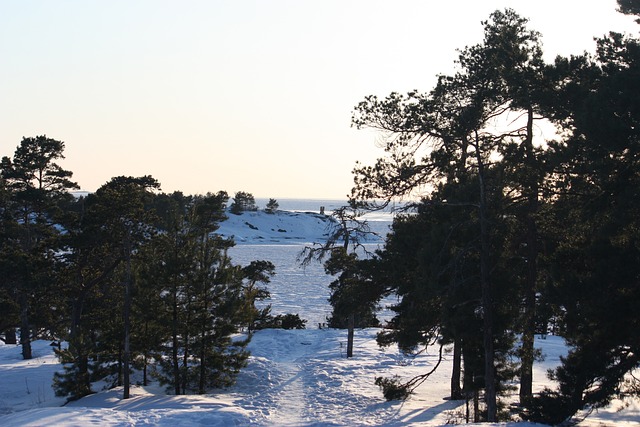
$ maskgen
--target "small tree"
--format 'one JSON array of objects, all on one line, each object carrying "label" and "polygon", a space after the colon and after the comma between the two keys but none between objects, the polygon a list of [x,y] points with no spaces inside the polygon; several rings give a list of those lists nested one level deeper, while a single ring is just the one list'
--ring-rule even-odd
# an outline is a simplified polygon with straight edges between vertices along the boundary
[{"label": "small tree", "polygon": [[330,284],[330,296],[329,301],[333,309],[332,314],[328,321],[329,328],[347,328],[349,332],[348,357],[352,356],[353,334],[354,328],[379,327],[380,323],[375,313],[380,295],[383,293],[369,277],[367,269],[367,259],[359,259],[356,253],[347,253],[345,249],[341,247],[333,251],[330,257],[325,263],[325,271],[329,274],[338,278]]},{"label": "small tree", "polygon": [[[347,357],[352,357],[353,351],[354,329],[356,325],[356,315],[360,315],[361,319],[370,319],[368,326],[375,326],[379,325],[374,313],[377,301],[383,297],[383,293],[379,293],[371,300],[363,300],[355,295],[363,295],[363,287],[367,286],[369,282],[362,279],[363,270],[359,268],[362,264],[355,251],[359,248],[365,250],[362,243],[368,235],[373,234],[366,222],[359,219],[360,213],[354,201],[348,206],[340,207],[333,212],[333,219],[328,239],[324,244],[314,247],[306,247],[300,255],[301,264],[305,265],[314,260],[321,261],[329,256],[325,263],[325,270],[328,274],[335,275],[340,274],[339,278],[330,284],[331,296],[329,300],[333,308],[332,324],[337,326],[336,322],[342,325],[342,317],[348,330]],[[353,253],[348,253],[352,247]]]},{"label": "small tree", "polygon": [[278,210],[279,206],[278,201],[277,203],[276,199],[271,198],[267,204],[265,210],[266,213],[272,214],[276,212]]},{"label": "small tree", "polygon": [[260,322],[261,319],[265,319],[269,314],[271,306],[269,305],[259,310],[255,305],[256,301],[260,301],[271,297],[267,288],[259,284],[267,285],[270,281],[270,278],[275,275],[275,265],[269,261],[257,260],[242,268],[242,276],[244,277],[243,292],[243,306],[241,310],[249,333],[250,333],[256,328],[256,322]]}]

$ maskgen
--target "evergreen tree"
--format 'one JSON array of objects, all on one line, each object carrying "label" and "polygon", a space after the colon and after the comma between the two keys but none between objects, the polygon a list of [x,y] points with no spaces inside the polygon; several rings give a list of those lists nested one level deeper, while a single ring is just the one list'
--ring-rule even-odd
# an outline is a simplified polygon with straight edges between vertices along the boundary
[{"label": "evergreen tree", "polygon": [[635,15],[640,15],[640,0],[616,0],[619,6],[619,10],[621,13]]},{"label": "evergreen tree", "polygon": [[268,202],[265,209],[265,212],[272,214],[276,212],[278,210],[279,206],[279,205],[276,199],[271,198]]},{"label": "evergreen tree", "polygon": [[638,307],[640,303],[638,234],[640,205],[637,189],[640,184],[639,144],[640,104],[635,96],[640,80],[640,41],[612,33],[607,37],[599,40],[595,59],[585,56],[557,59],[555,69],[563,81],[553,111],[566,121],[568,130],[566,140],[553,146],[555,157],[558,197],[551,212],[557,234],[551,261],[553,301],[562,313],[563,334],[572,349],[554,374],[559,383],[557,390],[547,390],[529,406],[529,418],[554,423],[561,422],[586,406],[597,408],[606,405],[623,386],[625,375],[639,367],[640,343],[634,326],[638,321]]},{"label": "evergreen tree", "polygon": [[[39,311],[33,307],[37,295],[47,292],[46,285],[55,281],[51,274],[55,260],[55,254],[59,246],[60,231],[55,225],[60,212],[58,208],[63,201],[71,197],[67,191],[79,187],[69,179],[73,173],[64,169],[55,162],[63,158],[64,143],[44,136],[24,138],[16,149],[13,158],[3,157],[0,165],[3,199],[3,235],[0,264],[4,264],[6,274],[1,282],[6,294],[10,296],[19,308],[20,338],[23,357],[28,360],[32,357],[31,346],[32,330],[36,327],[43,326],[46,330],[50,325],[35,325],[33,314]],[[38,309],[50,310],[45,306]]]},{"label": "evergreen tree", "polygon": [[226,193],[221,192],[216,195],[211,194],[186,200],[175,194],[169,205],[171,210],[163,227],[164,232],[158,234],[147,249],[152,263],[146,262],[140,266],[139,272],[147,277],[146,281],[158,283],[157,293],[168,314],[162,323],[166,325],[170,344],[160,348],[160,370],[156,373],[162,383],[169,386],[176,394],[183,394],[189,391],[204,393],[211,388],[231,385],[240,369],[245,365],[248,354],[244,349],[247,340],[231,340],[247,317],[245,296],[242,280],[245,276],[240,268],[231,264],[226,251],[233,243],[214,234],[219,221],[224,218],[224,209],[227,199]]},{"label": "evergreen tree", "polygon": [[[370,259],[359,259],[355,252],[349,253],[341,247],[334,250],[324,265],[326,273],[337,277],[330,285],[330,296],[329,301],[332,307],[331,316],[328,320],[328,327],[347,329],[353,333],[353,328],[379,327],[380,323],[376,315],[379,300],[386,292],[378,287],[378,283],[373,281],[371,268],[374,264]],[[353,336],[348,347],[348,358],[353,354]]]},{"label": "evergreen tree", "polygon": [[353,357],[353,350],[354,330],[357,323],[360,327],[369,326],[378,326],[379,322],[375,315],[376,304],[384,295],[383,291],[378,292],[366,287],[371,287],[371,281],[366,279],[367,276],[363,268],[365,264],[363,260],[358,259],[357,250],[367,252],[363,244],[369,235],[374,234],[370,229],[366,221],[359,220],[362,213],[356,201],[351,201],[349,205],[338,208],[333,213],[327,240],[324,244],[313,247],[305,247],[299,257],[303,266],[314,260],[321,261],[328,257],[325,262],[325,270],[328,274],[335,275],[339,274],[339,278],[330,284],[331,294],[329,301],[332,305],[333,311],[330,323],[333,327],[346,327],[348,331],[347,336],[347,357]]},{"label": "evergreen tree", "polygon": [[[477,234],[478,220],[473,200],[477,183],[470,181],[463,184],[454,182],[441,185],[437,192],[417,206],[417,212],[396,217],[383,249],[378,252],[380,265],[377,271],[378,280],[384,281],[387,287],[398,295],[398,302],[393,308],[395,315],[378,337],[379,344],[386,345],[397,343],[401,350],[408,353],[420,352],[431,344],[453,345],[453,366],[451,378],[451,397],[455,399],[477,396],[484,377],[481,306],[481,291],[478,284],[480,274],[478,257],[480,241]],[[504,391],[506,382],[511,380],[514,374],[510,361],[514,335],[508,330],[516,313],[513,308],[514,292],[508,266],[499,261],[502,257],[501,248],[506,237],[503,230],[495,230],[491,249],[498,259],[491,263],[496,291],[496,330],[503,333],[494,336],[495,357],[499,379],[497,392]],[[431,375],[433,371],[412,378],[404,383],[381,380],[385,394],[399,392],[401,397],[406,397]],[[477,410],[473,419],[479,422]]]},{"label": "evergreen tree", "polygon": [[245,280],[243,287],[243,298],[244,306],[242,312],[245,317],[244,321],[250,334],[258,325],[266,323],[270,315],[271,306],[268,305],[262,309],[258,309],[255,305],[256,301],[261,301],[270,298],[270,292],[263,286],[259,286],[259,284],[265,285],[269,283],[271,277],[275,275],[275,266],[269,261],[260,260],[253,261],[247,266],[242,268],[242,273]]},{"label": "evergreen tree", "polygon": [[[192,390],[202,394],[210,388],[230,385],[246,361],[245,340],[232,339],[247,317],[248,300],[243,284],[244,272],[231,264],[226,252],[233,242],[221,238],[214,233],[223,217],[228,196],[223,192],[194,197],[175,193],[171,195],[153,195],[157,182],[150,177],[135,178],[117,177],[81,202],[83,210],[75,226],[69,228],[65,268],[61,273],[66,294],[70,300],[72,316],[68,348],[58,352],[66,370],[55,377],[57,394],[75,399],[92,392],[91,382],[102,380],[113,386],[123,385],[126,393],[132,366],[143,370],[143,382],[148,381],[148,367],[178,395]],[[119,311],[123,316],[112,316]]]},{"label": "evergreen tree", "polygon": [[[71,303],[71,318],[67,349],[61,350],[59,354],[67,372],[55,378],[58,395],[76,399],[91,392],[91,382],[105,377],[106,373],[91,366],[91,357],[101,369],[113,367],[116,372],[115,384],[125,386],[125,399],[128,395],[131,354],[130,343],[130,320],[131,298],[134,284],[131,269],[132,258],[142,245],[153,233],[149,204],[159,184],[150,176],[136,178],[130,177],[115,177],[84,200],[80,200],[81,212],[76,223],[68,227],[67,246],[65,254],[65,266],[61,274],[66,284],[64,290]],[[113,312],[122,313],[122,317],[113,317]]]},{"label": "evergreen tree", "polygon": [[148,207],[152,191],[159,188],[159,183],[149,175],[141,178],[123,177],[113,178],[106,184],[95,191],[98,202],[93,206],[105,212],[103,227],[107,228],[116,243],[116,247],[119,251],[122,263],[121,278],[124,289],[123,312],[123,323],[122,366],[124,390],[123,399],[129,398],[130,381],[129,377],[131,357],[130,341],[131,331],[131,298],[133,285],[133,277],[131,267],[133,254],[138,248],[150,235],[153,231],[150,225],[150,211]]},{"label": "evergreen tree", "polygon": [[[0,334],[3,334],[0,339],[7,344],[17,344],[16,327],[19,323],[19,307],[16,300],[11,293],[12,287],[10,283],[7,279],[13,270],[10,246],[2,244],[0,248],[2,252],[0,256],[0,284]],[[6,182],[0,173],[0,242],[7,242],[11,237],[13,227],[17,223],[13,222],[10,201],[10,194],[6,186]]]},{"label": "evergreen tree", "polygon": [[256,211],[257,207],[254,196],[250,193],[240,191],[235,194],[233,203],[231,204],[230,209],[231,213],[238,215],[246,211]]},{"label": "evergreen tree", "polygon": [[190,278],[188,274],[193,270],[193,262],[194,242],[190,235],[187,213],[193,203],[193,198],[183,196],[180,192],[169,195],[160,195],[156,201],[156,210],[160,219],[158,226],[160,230],[142,250],[140,259],[136,266],[137,277],[144,289],[150,289],[154,298],[158,298],[161,306],[158,319],[160,327],[165,329],[167,338],[158,350],[160,368],[157,375],[162,383],[171,385],[173,393],[177,395],[186,393],[182,385],[187,383],[181,357],[182,353],[188,356],[189,328],[184,327],[189,318],[188,303],[188,285]]},{"label": "evergreen tree", "polygon": [[[476,355],[481,355],[481,320],[478,316],[480,296],[477,286],[478,268],[476,223],[468,215],[468,210],[474,208],[462,206],[456,207],[425,204],[419,207],[418,215],[399,216],[394,221],[392,232],[388,235],[384,250],[380,254],[388,280],[400,301],[393,308],[396,314],[388,326],[378,337],[379,344],[386,345],[397,343],[404,352],[420,351],[423,347],[437,342],[454,344],[454,359],[451,392],[452,398],[459,398],[476,390],[475,378],[482,376],[482,359],[477,360]],[[460,386],[463,352],[465,368],[464,391]]]},{"label": "evergreen tree", "polygon": [[[389,156],[378,160],[374,166],[356,166],[353,197],[359,200],[379,199],[389,201],[395,197],[402,197],[428,185],[435,189],[438,182],[474,181],[477,186],[477,198],[456,203],[475,203],[478,220],[478,246],[479,280],[482,304],[485,390],[489,421],[497,417],[495,369],[497,365],[494,342],[505,330],[495,330],[495,318],[502,309],[497,303],[495,288],[498,277],[492,277],[493,265],[500,257],[492,251],[499,234],[498,229],[506,216],[505,206],[501,201],[508,187],[505,179],[526,178],[509,184],[526,204],[521,220],[527,225],[531,251],[528,255],[532,269],[524,283],[525,318],[533,318],[535,287],[538,279],[535,267],[537,234],[535,220],[538,207],[539,185],[544,173],[535,169],[540,163],[533,145],[533,122],[544,87],[543,82],[541,54],[537,33],[526,29],[526,21],[511,10],[493,12],[489,21],[484,22],[485,37],[483,43],[462,50],[458,60],[460,70],[454,76],[440,76],[436,88],[428,94],[410,93],[405,96],[393,93],[383,101],[371,96],[357,106],[353,121],[357,127],[370,127],[384,131],[388,136],[385,148]],[[531,176],[504,175],[512,168],[518,168],[523,165],[535,173]],[[525,123],[514,122],[505,127],[505,119],[511,113],[524,113]],[[532,322],[525,322],[527,326],[527,347],[531,348]],[[522,373],[522,377],[530,377],[532,359],[522,361],[530,368]],[[522,396],[530,396],[529,390],[525,389]],[[490,211],[499,207],[503,212]],[[533,351],[522,351],[528,355]]]}]

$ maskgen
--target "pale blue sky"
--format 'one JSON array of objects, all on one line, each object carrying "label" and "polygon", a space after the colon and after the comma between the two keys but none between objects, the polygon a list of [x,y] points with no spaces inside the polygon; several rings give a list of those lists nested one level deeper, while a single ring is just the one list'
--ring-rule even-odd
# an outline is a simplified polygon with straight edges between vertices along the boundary
[{"label": "pale blue sky", "polygon": [[589,1],[579,0],[473,0],[423,1],[325,0],[319,1],[289,0],[168,1],[164,0],[0,0],[0,155],[12,155],[23,136],[46,135],[66,142],[64,165],[83,189],[93,191],[115,175],[152,175],[160,181],[165,192],[180,190],[189,194],[211,191],[249,191],[257,197],[343,198],[350,191],[355,161],[370,163],[383,153],[375,145],[376,134],[350,128],[351,109],[368,94],[383,96],[392,91],[430,90],[437,74],[451,72],[457,49],[482,41],[481,22],[494,10],[511,7],[530,20],[530,28],[541,31],[547,59],[594,49],[593,38],[612,30],[638,32],[632,18],[616,13],[616,0]]}]

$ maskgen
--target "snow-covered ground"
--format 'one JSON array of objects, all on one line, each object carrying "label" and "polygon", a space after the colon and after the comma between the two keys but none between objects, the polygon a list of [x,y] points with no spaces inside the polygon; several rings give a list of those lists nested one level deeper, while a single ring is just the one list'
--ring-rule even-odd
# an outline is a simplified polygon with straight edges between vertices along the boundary
[{"label": "snow-covered ground", "polygon": [[[19,346],[0,345],[0,426],[326,426],[436,426],[464,422],[464,402],[447,401],[451,363],[449,354],[436,373],[406,402],[386,402],[374,382],[376,376],[398,376],[405,379],[430,370],[439,357],[435,348],[414,358],[402,355],[395,348],[381,349],[375,343],[376,329],[356,330],[354,358],[345,358],[346,331],[318,328],[330,310],[327,302],[329,277],[325,276],[321,265],[313,264],[304,269],[296,263],[296,257],[306,242],[320,241],[324,232],[324,222],[316,215],[293,216],[287,213],[274,216],[259,212],[231,217],[220,229],[221,233],[235,236],[239,243],[231,252],[233,259],[243,265],[254,259],[269,259],[277,266],[276,274],[270,286],[274,314],[297,313],[308,321],[306,330],[265,330],[257,332],[249,346],[252,355],[234,387],[202,396],[171,396],[156,386],[133,388],[131,399],[121,400],[122,389],[105,390],[64,406],[64,400],[55,396],[51,386],[53,373],[61,368],[48,341],[34,342],[34,360],[22,361]],[[593,414],[582,424],[593,426],[634,426],[640,424],[640,404],[630,401],[615,401],[610,407]],[[536,341],[546,358],[536,366],[535,379],[537,390],[547,385],[546,370],[559,364],[559,357],[567,351],[563,341],[556,336]]]}]

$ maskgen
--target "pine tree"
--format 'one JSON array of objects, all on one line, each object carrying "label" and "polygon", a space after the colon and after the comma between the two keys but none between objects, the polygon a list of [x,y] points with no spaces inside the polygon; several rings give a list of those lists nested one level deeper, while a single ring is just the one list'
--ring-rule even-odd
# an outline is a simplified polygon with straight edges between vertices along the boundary
[{"label": "pine tree", "polygon": [[240,191],[235,194],[233,202],[230,207],[230,212],[237,215],[247,211],[256,211],[257,207],[254,196],[250,193]]},{"label": "pine tree", "polygon": [[347,357],[353,357],[354,330],[357,324],[362,327],[367,326],[378,326],[379,322],[375,315],[376,303],[384,296],[384,292],[373,289],[371,281],[366,279],[367,275],[364,268],[365,262],[358,259],[357,250],[366,251],[363,244],[368,236],[374,234],[370,229],[368,223],[360,219],[362,212],[355,201],[350,201],[349,205],[334,210],[329,227],[328,237],[325,243],[311,247],[305,247],[299,256],[301,263],[305,265],[314,260],[321,261],[328,257],[325,262],[325,272],[332,275],[339,275],[338,279],[330,284],[331,294],[329,301],[332,305],[333,311],[330,323],[334,327],[347,327]]},{"label": "pine tree", "polygon": [[636,0],[616,0],[619,6],[619,10],[621,13],[635,15],[640,15],[640,1]]},{"label": "pine tree", "polygon": [[[355,187],[351,195],[358,200],[380,199],[388,202],[394,198],[409,195],[425,186],[437,187],[437,183],[470,179],[477,184],[477,195],[474,199],[478,221],[479,282],[481,290],[482,307],[485,389],[489,421],[495,421],[497,414],[495,369],[497,365],[494,338],[502,334],[494,318],[503,309],[495,304],[497,283],[492,275],[492,265],[499,257],[492,252],[500,224],[491,219],[506,218],[506,212],[499,213],[491,209],[506,209],[500,202],[502,189],[507,189],[504,172],[510,167],[534,170],[540,163],[532,142],[532,124],[542,96],[543,66],[537,33],[526,29],[526,21],[511,10],[494,12],[488,21],[483,22],[485,37],[483,43],[462,49],[458,60],[459,71],[452,76],[440,76],[436,87],[428,94],[410,93],[405,96],[393,93],[383,101],[371,96],[357,106],[353,120],[354,126],[378,129],[388,134],[386,149],[388,156],[378,160],[374,166],[356,166]],[[536,268],[537,248],[536,216],[540,182],[545,173],[537,172],[523,181],[512,181],[513,188],[527,203],[522,217],[527,226],[531,251],[528,255],[531,267],[524,292],[525,317],[533,319],[534,293],[538,273]],[[505,130],[501,121],[508,113],[523,114],[527,119],[524,123],[512,122],[513,128]],[[533,337],[531,322],[527,322],[527,337]],[[533,360],[527,357],[522,365],[530,366]],[[508,157],[504,155],[516,152],[525,155]],[[523,396],[530,395],[528,389],[523,389]],[[523,377],[529,377],[529,371],[523,371]],[[533,341],[527,339],[528,349]]]},{"label": "pine tree", "polygon": [[268,289],[263,285],[267,285],[275,274],[275,265],[269,261],[257,260],[242,268],[242,274],[245,280],[243,287],[243,305],[242,312],[245,318],[244,322],[250,334],[259,325],[266,322],[270,315],[271,306],[268,305],[262,309],[258,309],[255,305],[256,301],[262,301],[271,297]]},{"label": "pine tree", "polygon": [[147,261],[139,269],[140,274],[151,274],[152,280],[160,285],[157,291],[168,315],[163,321],[169,341],[167,346],[160,348],[160,368],[156,374],[162,383],[168,386],[178,395],[190,392],[205,393],[208,389],[231,385],[240,369],[245,365],[248,354],[244,349],[248,340],[232,340],[233,336],[247,319],[245,292],[242,281],[245,276],[241,268],[232,265],[226,251],[233,243],[214,234],[223,215],[227,197],[225,192],[185,200],[179,195],[174,195],[173,200],[169,201],[170,213],[162,216],[169,221],[163,224],[163,232],[154,237],[148,248]]},{"label": "pine tree", "polygon": [[[56,162],[63,158],[64,143],[44,136],[24,138],[16,149],[13,158],[3,157],[0,166],[4,204],[3,219],[2,263],[10,267],[3,281],[3,286],[19,308],[20,336],[23,358],[28,359],[32,358],[31,345],[31,334],[34,327],[33,319],[35,296],[44,291],[47,284],[56,281],[51,275],[55,261],[54,255],[59,246],[60,230],[55,227],[59,204],[71,197],[67,191],[79,187],[70,180],[72,173],[63,169]],[[40,309],[47,310],[46,306]]]},{"label": "pine tree", "polygon": [[[151,176],[137,177],[117,177],[113,178],[84,200],[80,200],[81,212],[75,224],[69,224],[67,240],[68,247],[64,255],[65,265],[61,274],[67,284],[64,290],[71,303],[71,315],[68,341],[70,347],[60,352],[61,360],[68,364],[66,374],[56,378],[57,394],[75,399],[92,392],[90,383],[114,372],[100,372],[93,367],[91,358],[100,358],[100,362],[94,365],[103,368],[113,367],[116,377],[115,384],[123,384],[125,388],[124,397],[128,396],[131,355],[130,342],[130,319],[131,297],[134,287],[131,265],[133,255],[153,233],[151,226],[152,219],[148,206],[152,198],[152,191],[160,186]],[[114,312],[123,314],[114,317]]]},{"label": "pine tree", "polygon": [[640,254],[638,249],[640,204],[637,189],[640,184],[639,146],[640,104],[635,96],[640,80],[640,42],[612,32],[608,37],[598,40],[596,58],[585,56],[558,59],[554,69],[563,82],[553,111],[568,124],[567,139],[553,146],[558,196],[550,213],[556,234],[551,261],[553,301],[561,314],[563,334],[570,346],[570,352],[553,375],[559,383],[557,390],[547,390],[530,405],[528,417],[553,424],[562,422],[586,405],[596,408],[606,405],[614,395],[622,389],[625,375],[640,366],[640,343],[633,325],[637,324],[640,295],[638,283]]},{"label": "pine tree", "polygon": [[[369,259],[359,259],[355,252],[347,253],[344,248],[336,248],[325,263],[325,270],[327,274],[338,277],[330,285],[330,296],[329,301],[332,307],[331,316],[328,320],[328,327],[348,329],[352,332],[354,328],[379,327],[380,323],[376,315],[377,306],[380,299],[386,293],[384,289],[379,288],[372,278],[370,268],[373,264]],[[351,344],[348,348],[348,355],[350,348],[352,356],[352,339]]]}]

